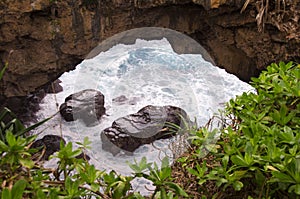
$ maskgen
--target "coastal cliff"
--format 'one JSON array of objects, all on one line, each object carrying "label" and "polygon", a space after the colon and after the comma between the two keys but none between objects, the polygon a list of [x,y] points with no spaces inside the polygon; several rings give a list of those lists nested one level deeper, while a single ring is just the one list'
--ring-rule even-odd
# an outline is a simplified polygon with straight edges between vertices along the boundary
[{"label": "coastal cliff", "polygon": [[248,81],[250,77],[257,75],[259,71],[272,62],[285,61],[289,60],[300,61],[299,34],[299,1],[285,1],[287,5],[268,5],[268,12],[262,12],[266,5],[259,1],[245,5],[243,0],[150,0],[146,1],[140,0],[66,0],[62,1],[46,0],[1,0],[0,5],[0,66],[7,62],[9,66],[1,83],[1,94],[4,98],[25,96],[48,84],[56,79],[63,73],[72,69],[85,58],[88,53],[102,41],[116,34],[133,28],[144,27],[163,27],[172,29],[189,35],[202,45],[212,57],[217,65],[236,75],[243,80]]}]

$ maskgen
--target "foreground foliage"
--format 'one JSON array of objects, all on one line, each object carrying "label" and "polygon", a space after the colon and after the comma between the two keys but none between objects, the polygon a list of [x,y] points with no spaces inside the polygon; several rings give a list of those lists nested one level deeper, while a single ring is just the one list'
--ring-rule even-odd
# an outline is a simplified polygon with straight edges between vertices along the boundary
[{"label": "foreground foliage", "polygon": [[[239,96],[227,103],[226,114],[222,119],[222,123],[226,126],[219,134],[216,130],[211,132],[204,128],[194,132],[192,155],[188,155],[179,159],[179,163],[177,163],[175,169],[180,170],[192,180],[176,181],[182,184],[188,193],[197,194],[199,198],[227,198],[231,197],[242,198],[300,198],[300,90],[300,66],[291,62],[286,64],[282,63],[277,64],[273,64],[267,68],[267,71],[262,72],[259,78],[253,78],[251,84],[256,89],[256,93],[250,92]],[[213,135],[220,135],[218,139],[214,145],[211,145]],[[211,151],[206,157],[202,157],[204,149]]]},{"label": "foreground foliage", "polygon": [[[0,140],[0,197],[4,199],[41,198],[145,198],[132,190],[131,181],[137,178],[144,178],[151,181],[157,187],[153,191],[152,198],[181,198],[185,197],[198,198],[300,198],[300,70],[300,66],[292,63],[271,64],[258,78],[252,78],[252,85],[256,89],[256,93],[251,92],[241,95],[227,103],[226,111],[224,116],[218,116],[223,129],[210,131],[206,128],[190,129],[192,147],[188,153],[177,160],[174,166],[170,169],[168,159],[164,157],[160,169],[156,163],[150,163],[144,158],[134,164],[129,164],[134,173],[130,176],[122,176],[113,171],[100,171],[83,159],[75,158],[89,148],[89,139],[84,139],[83,143],[78,143],[80,148],[74,149],[71,143],[61,144],[60,151],[52,157],[57,159],[57,167],[52,169],[44,168],[36,149],[29,148],[36,136],[22,136],[40,123],[26,129],[8,109],[3,110],[0,120],[1,125]],[[4,117],[8,113],[12,119],[5,122]],[[0,73],[0,80],[4,72],[4,68]]]},{"label": "foreground foliage", "polygon": [[[37,136],[25,136],[25,133],[46,122],[52,118],[48,118],[27,128],[16,117],[9,109],[5,108],[0,113],[0,193],[1,199],[42,198],[49,198],[53,199],[60,198],[68,199],[75,198],[144,198],[140,194],[132,191],[131,181],[136,178],[144,178],[152,182],[156,187],[154,191],[153,197],[158,198],[172,198],[176,195],[186,197],[188,196],[182,188],[171,181],[171,170],[168,159],[164,157],[160,170],[156,163],[148,163],[145,157],[138,163],[129,165],[134,171],[132,176],[124,176],[117,174],[114,170],[109,172],[97,170],[94,165],[89,164],[85,157],[81,158],[76,158],[81,154],[89,147],[90,142],[86,137],[82,143],[78,143],[79,149],[74,149],[71,142],[65,145],[62,141],[60,145],[60,150],[56,155],[51,157],[57,159],[57,167],[52,169],[43,168],[43,163],[41,161],[43,154],[36,153],[40,150],[30,147]],[[7,62],[0,72],[0,81],[8,65]]]},{"label": "foreground foliage", "polygon": [[7,130],[6,135],[7,144],[0,140],[0,152],[1,156],[0,165],[0,169],[1,199],[40,198],[126,198],[144,198],[139,194],[132,191],[130,182],[135,178],[142,177],[151,181],[157,186],[153,193],[159,198],[173,198],[173,196],[188,196],[179,186],[171,181],[171,169],[168,165],[168,160],[164,159],[160,170],[156,164],[147,163],[145,157],[138,163],[130,165],[135,172],[132,176],[122,176],[113,171],[107,172],[98,170],[92,165],[83,159],[76,158],[88,146],[89,142],[86,138],[79,148],[74,150],[71,142],[65,145],[61,142],[61,149],[54,157],[58,159],[58,163],[57,168],[51,169],[44,168],[34,156],[37,149],[30,149],[29,146],[36,137],[32,136],[25,138],[17,137]]}]

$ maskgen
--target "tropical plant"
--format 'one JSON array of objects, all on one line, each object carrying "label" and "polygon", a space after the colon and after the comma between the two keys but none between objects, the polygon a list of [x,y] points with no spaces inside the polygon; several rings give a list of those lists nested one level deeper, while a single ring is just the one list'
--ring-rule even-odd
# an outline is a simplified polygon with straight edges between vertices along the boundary
[{"label": "tropical plant", "polygon": [[144,156],[138,164],[137,162],[134,164],[129,164],[129,165],[134,172],[134,177],[142,177],[148,180],[152,181],[155,188],[152,198],[156,197],[157,198],[165,199],[169,198],[168,199],[181,196],[182,197],[188,197],[187,193],[177,184],[173,182],[172,183],[171,173],[172,171],[170,166],[169,165],[169,161],[167,157],[166,157],[162,159],[161,168],[159,169],[157,164],[154,161],[153,165],[152,163],[147,163],[147,161],[145,157]]},{"label": "tropical plant", "polygon": [[[210,153],[205,157],[202,156],[204,146],[207,146],[206,141],[206,137],[216,135],[214,131],[209,131],[205,128],[199,129],[192,138],[193,139],[194,149],[191,155],[178,159],[191,177],[196,180],[195,187],[202,196],[213,197],[229,197],[238,194],[240,198],[300,198],[300,148],[299,144],[300,136],[300,66],[291,62],[287,63],[280,62],[279,64],[272,64],[257,78],[252,78],[252,86],[256,89],[256,93],[252,92],[244,93],[227,103],[226,111],[227,119],[224,123],[225,128],[221,130],[220,138],[214,146],[209,146]],[[206,192],[207,187],[211,187],[212,190]]]},{"label": "tropical plant", "polygon": [[[39,162],[40,158],[35,158],[39,149],[31,148],[32,143],[36,140],[36,136],[23,136],[28,132],[44,123],[48,121],[51,117],[26,128],[9,109],[5,108],[0,115],[0,193],[1,199],[42,198],[48,198],[52,199],[61,198],[111,198],[115,199],[124,198],[145,198],[138,193],[132,191],[130,182],[135,178],[142,176],[151,181],[156,187],[155,193],[160,195],[155,198],[173,198],[173,194],[178,194],[184,196],[188,196],[179,186],[170,181],[171,169],[167,164],[167,160],[163,159],[162,169],[159,169],[155,162],[153,168],[144,158],[138,166],[131,165],[137,173],[132,176],[122,176],[113,171],[107,172],[96,169],[94,165],[89,164],[86,158],[78,158],[89,146],[90,142],[86,137],[82,143],[77,143],[79,147],[75,150],[71,142],[66,144],[60,142],[60,149],[52,158],[57,158],[57,168],[47,169],[42,166],[42,162]],[[0,71],[0,81],[8,65],[8,64]],[[141,173],[145,166],[149,169],[150,174]],[[8,115],[10,120],[6,122]]]}]

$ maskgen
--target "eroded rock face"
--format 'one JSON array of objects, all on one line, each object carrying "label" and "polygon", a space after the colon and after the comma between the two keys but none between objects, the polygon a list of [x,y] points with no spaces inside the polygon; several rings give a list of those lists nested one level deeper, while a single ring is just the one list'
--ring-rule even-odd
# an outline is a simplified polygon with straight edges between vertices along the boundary
[{"label": "eroded rock face", "polygon": [[134,152],[137,148],[144,144],[148,144],[154,142],[155,140],[169,138],[173,136],[177,133],[178,129],[170,124],[174,124],[183,128],[186,122],[190,123],[188,116],[184,110],[178,107],[172,106],[155,106],[149,105],[139,110],[137,113],[128,115],[124,117],[119,118],[113,122],[112,126],[108,128],[101,132],[102,148],[105,150],[111,152],[114,156],[122,150],[126,153]]},{"label": "eroded rock face", "polygon": [[[191,36],[204,46],[212,57],[217,65],[238,76],[243,80],[248,80],[252,76],[257,75],[259,71],[272,62],[292,60],[300,62],[299,36],[300,1],[286,1],[285,12],[276,12],[276,5],[270,1],[269,12],[263,33],[258,31],[256,18],[263,6],[255,3],[255,1],[251,1],[244,12],[240,13],[245,0],[146,0],[137,0],[133,1],[123,0],[102,1],[70,0],[59,1],[39,0],[5,0],[0,2],[0,66],[8,60],[9,66],[7,70],[0,90],[2,95],[6,97],[23,96],[35,91],[42,86],[55,80],[60,74],[73,68],[84,59],[87,54],[100,42],[116,34],[133,28],[144,27],[163,27],[173,29]],[[283,21],[276,24],[276,19]]]},{"label": "eroded rock face", "polygon": [[60,113],[63,118],[67,121],[73,121],[79,119],[80,119],[88,126],[92,125],[96,122],[104,115],[106,110],[104,106],[104,95],[99,91],[92,89],[87,89],[82,91],[81,91],[68,96],[63,104],[61,104],[60,109]]}]

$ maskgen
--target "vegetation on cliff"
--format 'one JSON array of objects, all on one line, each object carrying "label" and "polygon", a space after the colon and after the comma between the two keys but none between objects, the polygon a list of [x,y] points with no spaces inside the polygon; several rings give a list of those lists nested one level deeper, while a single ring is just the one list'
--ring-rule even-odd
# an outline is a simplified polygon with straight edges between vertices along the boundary
[{"label": "vegetation on cliff", "polygon": [[[237,97],[228,102],[225,114],[222,118],[222,123],[226,126],[221,131],[220,136],[216,143],[211,146],[209,138],[213,132],[209,132],[205,127],[195,132],[193,139],[193,148],[187,155],[179,159],[175,166],[176,171],[174,177],[179,184],[191,195],[196,195],[197,198],[298,198],[300,194],[300,147],[299,143],[300,137],[300,65],[293,64],[292,62],[286,64],[282,63],[277,64],[273,64],[266,69],[268,70],[262,72],[259,78],[253,78],[251,84],[256,89],[256,93],[250,92]],[[211,151],[204,159],[202,155],[204,149]]]},{"label": "vegetation on cliff", "polygon": [[[256,90],[256,93],[250,92],[239,96],[227,103],[226,111],[219,117],[223,127],[219,130],[210,131],[206,128],[190,129],[192,144],[188,152],[177,160],[172,167],[168,167],[168,160],[163,158],[161,170],[155,163],[148,163],[145,158],[129,166],[133,169],[133,176],[122,176],[114,172],[99,171],[85,160],[76,158],[80,154],[89,147],[89,142],[86,138],[78,149],[73,150],[71,142],[65,145],[61,142],[61,149],[54,157],[58,159],[57,168],[47,169],[43,167],[36,153],[37,149],[29,148],[36,136],[23,137],[17,135],[25,130],[24,126],[15,124],[19,122],[15,117],[9,125],[4,120],[0,121],[3,128],[1,132],[0,151],[1,156],[0,163],[0,190],[2,199],[43,198],[145,198],[139,194],[133,191],[130,184],[133,179],[140,177],[150,180],[156,187],[152,198],[179,198],[183,197],[200,198],[296,198],[300,198],[300,102],[300,66],[291,62],[286,64],[282,63],[270,65],[258,78],[253,78],[251,83]],[[216,142],[210,142],[217,137]],[[0,74],[2,76],[4,69]]]},{"label": "vegetation on cliff", "polygon": [[243,7],[242,6],[241,12],[244,12],[248,6],[253,5],[251,6],[256,6],[258,12],[256,16],[257,25],[260,32],[264,31],[266,24],[270,24],[276,27],[280,31],[286,33],[286,39],[294,39],[298,41],[300,40],[300,36],[299,29],[300,29],[299,22],[299,13],[300,15],[299,6],[300,6],[298,1],[290,0],[277,0],[273,1],[263,0],[257,0],[253,1],[249,0],[246,0]]}]

